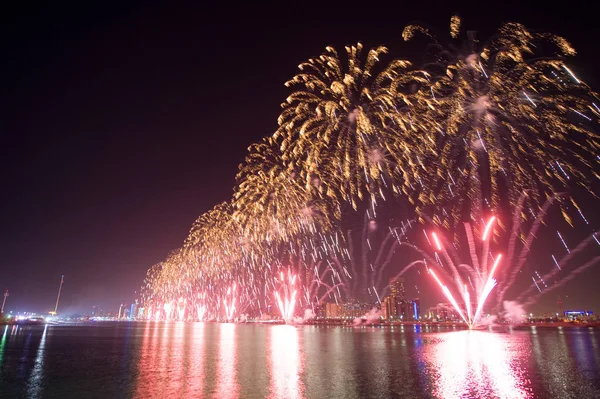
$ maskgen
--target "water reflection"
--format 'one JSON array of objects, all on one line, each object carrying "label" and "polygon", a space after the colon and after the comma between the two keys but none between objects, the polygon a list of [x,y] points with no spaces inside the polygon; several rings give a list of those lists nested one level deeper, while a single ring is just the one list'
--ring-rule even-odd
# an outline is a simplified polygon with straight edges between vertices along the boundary
[{"label": "water reflection", "polygon": [[186,343],[184,331],[185,323],[180,321],[175,323],[172,329],[173,334],[169,340],[169,344],[168,348],[169,356],[167,366],[170,373],[168,381],[168,391],[177,397],[183,397],[181,392],[185,387],[186,380],[185,375],[188,367],[185,363],[184,359],[184,355],[186,352]]},{"label": "water reflection", "polygon": [[28,361],[31,342],[32,336],[31,332],[28,333],[26,337],[25,342],[25,344],[23,348],[23,352],[22,356],[20,360],[19,373],[18,372],[19,379],[25,380],[23,379],[25,379],[28,367]]},{"label": "water reflection", "polygon": [[528,390],[528,381],[519,365],[516,357],[517,353],[509,344],[510,335],[483,332],[479,331],[457,331],[439,335],[440,340],[437,344],[430,347],[426,356],[434,369],[433,394],[437,397],[446,398],[479,397],[525,398],[530,394]]},{"label": "water reflection", "polygon": [[46,336],[48,325],[45,325],[37,352],[33,370],[31,372],[27,386],[28,397],[39,397],[42,384],[44,352],[46,340]]},{"label": "water reflection", "polygon": [[6,325],[1,339],[0,342],[0,373],[2,369],[2,364],[6,339],[8,329],[8,325]]},{"label": "water reflection", "polygon": [[356,328],[199,323],[150,323],[85,326],[36,326],[28,327],[4,326],[0,328],[0,397],[47,397],[232,398],[261,397],[280,398],[328,398],[464,397],[491,398],[496,397],[587,398],[600,397],[600,362],[598,330],[542,328],[510,331],[506,333],[481,331],[441,330],[425,327],[419,332],[411,326],[388,328]]},{"label": "water reflection", "polygon": [[304,388],[300,379],[303,366],[303,360],[300,348],[299,335],[297,328],[289,325],[278,325],[270,328],[269,368],[270,380],[270,397],[275,398],[303,398]]},{"label": "water reflection", "polygon": [[215,397],[224,399],[235,398],[239,397],[239,387],[236,375],[236,364],[237,360],[236,345],[236,324],[230,323],[220,324],[219,331],[219,349],[217,371],[217,391]]},{"label": "water reflection", "polygon": [[138,397],[142,397],[148,393],[148,387],[151,385],[153,377],[153,361],[152,352],[150,348],[150,342],[155,337],[151,330],[151,323],[147,322],[143,334],[141,352],[138,367],[138,374],[136,396]]},{"label": "water reflection", "polygon": [[204,370],[205,348],[205,340],[204,331],[205,327],[204,323],[194,323],[192,327],[191,348],[190,350],[186,350],[186,354],[191,357],[191,361],[189,363],[189,367],[187,367],[189,383],[183,396],[186,397],[198,397],[202,396],[205,381]]},{"label": "water reflection", "polygon": [[595,354],[593,347],[592,340],[593,335],[584,330],[575,330],[570,336],[570,343],[569,348],[573,358],[578,364],[578,366],[584,374],[588,374],[591,370],[593,376],[594,372],[599,369],[596,363]]},{"label": "water reflection", "polygon": [[204,375],[204,349],[205,341],[203,323],[186,324],[182,322],[172,323],[148,322],[144,327],[137,371],[137,376],[135,396],[139,398],[172,396],[179,397],[202,397],[205,380]]},{"label": "water reflection", "polygon": [[543,394],[548,397],[571,398],[584,398],[600,397],[600,392],[598,388],[600,381],[598,374],[598,365],[593,357],[593,353],[585,353],[594,349],[590,341],[593,334],[575,329],[565,330],[561,328],[542,335],[538,334],[531,337],[536,366],[538,370],[538,378],[544,390]]}]

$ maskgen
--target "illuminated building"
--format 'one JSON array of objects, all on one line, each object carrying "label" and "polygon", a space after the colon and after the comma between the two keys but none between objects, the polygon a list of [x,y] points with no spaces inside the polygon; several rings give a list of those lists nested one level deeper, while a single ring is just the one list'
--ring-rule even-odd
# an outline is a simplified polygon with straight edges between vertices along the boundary
[{"label": "illuminated building", "polygon": [[405,289],[404,285],[405,279],[402,277],[399,278],[391,281],[390,284],[391,294],[389,295],[393,298],[396,298],[397,301],[404,301],[405,299]]},{"label": "illuminated building", "polygon": [[395,315],[396,313],[395,308],[396,310],[395,304],[391,296],[386,296],[383,301],[382,304],[382,310],[383,318],[387,320],[387,319],[391,319],[396,316]]},{"label": "illuminated building", "polygon": [[351,300],[345,303],[344,303],[343,307],[344,317],[351,318],[357,318],[363,316],[373,309],[373,308],[378,306],[368,303],[362,303],[355,300]]},{"label": "illuminated building", "polygon": [[334,303],[326,303],[325,306],[325,317],[328,318],[342,318],[344,315],[344,309],[343,305]]},{"label": "illuminated building", "polygon": [[568,310],[564,312],[565,319],[567,319],[570,321],[586,321],[595,320],[595,317],[593,312],[588,310],[589,311],[581,310]]},{"label": "illuminated building", "polygon": [[315,316],[319,318],[325,318],[326,316],[326,303],[320,302],[322,303],[315,303],[313,307]]},{"label": "illuminated building", "polygon": [[413,320],[419,320],[420,318],[420,302],[419,298],[418,298],[411,300],[412,308],[412,314]]},{"label": "illuminated building", "polygon": [[134,319],[136,315],[137,303],[137,299],[135,302],[131,304],[129,314],[129,319]]},{"label": "illuminated building", "polygon": [[404,278],[399,278],[390,282],[390,295],[384,298],[382,305],[382,311],[384,319],[400,319],[406,321],[412,321],[419,320],[420,316],[420,302],[418,298],[413,300],[406,300],[406,297],[404,283],[405,282]]}]

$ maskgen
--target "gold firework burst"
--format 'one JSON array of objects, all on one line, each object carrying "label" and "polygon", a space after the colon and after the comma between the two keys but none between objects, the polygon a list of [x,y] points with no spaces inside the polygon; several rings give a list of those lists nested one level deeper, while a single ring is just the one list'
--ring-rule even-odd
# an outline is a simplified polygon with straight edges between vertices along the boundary
[{"label": "gold firework burst", "polygon": [[412,122],[412,116],[409,111],[415,87],[428,81],[425,73],[410,69],[411,65],[408,61],[394,60],[383,68],[377,68],[381,58],[388,50],[384,47],[377,47],[367,51],[366,57],[362,56],[363,48],[360,43],[355,46],[346,47],[347,61],[346,66],[331,46],[319,57],[310,59],[299,66],[301,72],[285,84],[296,89],[282,105],[283,110],[279,118],[279,128],[274,136],[281,144],[283,159],[297,167],[307,189],[317,180],[327,188],[323,190],[327,195],[339,200],[348,201],[356,208],[358,202],[366,197],[372,200],[385,196],[385,192],[400,192],[417,179],[416,165],[420,153],[426,150],[429,141],[418,137],[420,130]]},{"label": "gold firework burst", "polygon": [[[472,35],[461,49],[452,51],[445,48],[438,59],[445,65],[445,73],[436,77],[431,85],[421,89],[421,104],[426,104],[429,109],[425,112],[416,112],[420,125],[437,132],[439,155],[429,159],[434,165],[416,204],[421,209],[429,205],[443,208],[447,216],[441,216],[446,225],[458,223],[467,211],[478,218],[483,208],[497,209],[505,197],[513,206],[524,191],[529,190],[539,205],[547,196],[576,183],[591,191],[588,177],[593,175],[597,177],[598,159],[595,155],[600,147],[600,139],[593,126],[600,115],[596,94],[575,76],[565,63],[563,57],[576,54],[566,39],[546,33],[535,33],[519,24],[510,23],[503,26],[493,39],[480,46]],[[543,58],[539,55],[540,44],[553,46],[557,55]],[[409,39],[416,32],[423,32],[432,37],[424,27],[409,26],[405,30],[405,38]],[[451,35],[456,38],[460,22],[453,19]]]}]

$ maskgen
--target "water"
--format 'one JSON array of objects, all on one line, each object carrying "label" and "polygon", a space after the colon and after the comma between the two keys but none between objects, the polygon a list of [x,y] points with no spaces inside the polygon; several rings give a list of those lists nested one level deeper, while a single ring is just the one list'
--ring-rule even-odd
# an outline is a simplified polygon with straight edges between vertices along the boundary
[{"label": "water", "polygon": [[0,397],[117,398],[186,398],[203,397],[226,398],[301,398],[495,398],[600,398],[600,330],[584,328],[533,328],[521,331],[489,332],[418,326],[349,328],[345,327],[183,323],[110,323],[87,326],[0,326]]}]

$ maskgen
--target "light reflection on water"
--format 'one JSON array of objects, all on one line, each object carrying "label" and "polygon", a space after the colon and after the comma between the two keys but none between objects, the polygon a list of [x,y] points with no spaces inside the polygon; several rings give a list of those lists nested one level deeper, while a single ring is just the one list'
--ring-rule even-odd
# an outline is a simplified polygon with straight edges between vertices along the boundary
[{"label": "light reflection on water", "polygon": [[506,334],[466,330],[446,333],[442,335],[440,341],[427,351],[425,357],[435,371],[433,393],[436,397],[445,398],[490,397],[513,398],[526,398],[531,396],[525,372],[519,363],[519,357],[526,357],[530,355],[522,348],[515,350],[510,343],[511,336]]},{"label": "light reflection on water", "polygon": [[239,397],[239,387],[236,376],[236,365],[237,359],[235,335],[237,325],[233,323],[225,323],[219,325],[219,351],[217,363],[217,376],[216,381],[217,385],[216,394],[216,398],[231,399]]},{"label": "light reflection on water", "polygon": [[42,381],[42,376],[44,355],[45,341],[46,343],[47,324],[44,328],[38,349],[33,369],[30,374],[29,380],[27,385],[28,397],[38,397],[40,393]]},{"label": "light reflection on water", "polygon": [[302,398],[304,394],[304,388],[300,377],[302,373],[303,361],[300,346],[298,329],[296,327],[287,325],[277,325],[270,328],[270,354],[269,358],[271,382],[270,387],[270,397],[275,398]]},{"label": "light reflection on water", "polygon": [[188,378],[189,383],[187,386],[184,397],[200,397],[204,389],[204,376],[205,342],[204,331],[205,327],[203,323],[194,323],[192,329],[191,350],[186,351],[190,358],[189,367],[189,374]]},{"label": "light reflection on water", "polygon": [[485,397],[514,398],[584,398],[600,397],[600,356],[597,339],[598,329],[543,329],[499,332],[404,326],[391,328],[352,328],[301,326],[148,322],[65,327],[48,326],[5,327],[0,330],[0,397],[113,397],[168,398],[191,397],[238,398],[255,397],[288,398],[340,397],[347,398],[413,398],[426,397],[449,398]]}]

